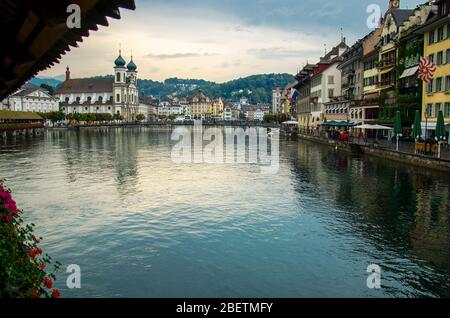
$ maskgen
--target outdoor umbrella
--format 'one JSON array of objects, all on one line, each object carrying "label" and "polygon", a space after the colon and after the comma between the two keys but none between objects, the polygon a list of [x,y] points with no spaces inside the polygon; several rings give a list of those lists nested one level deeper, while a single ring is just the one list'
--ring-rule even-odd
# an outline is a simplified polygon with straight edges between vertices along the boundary
[{"label": "outdoor umbrella", "polygon": [[400,111],[397,111],[395,119],[394,128],[394,134],[396,137],[397,144],[396,145],[396,150],[399,151],[399,137],[403,136],[402,135],[402,128],[401,115]]},{"label": "outdoor umbrella", "polygon": [[416,112],[414,123],[413,132],[414,139],[420,139],[420,138],[422,135],[422,126],[421,122],[420,113],[418,109]]},{"label": "outdoor umbrella", "polygon": [[441,143],[446,140],[446,136],[445,125],[444,116],[442,111],[439,111],[439,113],[436,126],[436,139],[438,142],[439,147],[438,154],[438,158],[441,158]]}]

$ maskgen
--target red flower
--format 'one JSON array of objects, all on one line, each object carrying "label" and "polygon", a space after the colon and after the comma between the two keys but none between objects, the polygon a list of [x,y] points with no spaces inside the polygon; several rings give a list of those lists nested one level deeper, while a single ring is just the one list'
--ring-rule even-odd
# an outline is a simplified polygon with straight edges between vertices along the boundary
[{"label": "red flower", "polygon": [[44,271],[46,267],[46,266],[43,262],[41,265],[41,270]]},{"label": "red flower", "polygon": [[47,277],[44,280],[44,285],[49,289],[51,289],[53,285],[53,284],[52,280]]},{"label": "red flower", "polygon": [[5,218],[6,222],[11,222],[13,219],[13,215],[12,214],[8,214]]},{"label": "red flower", "polygon": [[40,248],[39,247],[36,251],[37,254],[42,255],[43,254],[43,250]]},{"label": "red flower", "polygon": [[34,260],[36,255],[34,250],[33,249],[29,249],[28,252],[31,258]]},{"label": "red flower", "polygon": [[40,296],[39,292],[34,289],[32,289],[31,292],[33,298],[40,298]]},{"label": "red flower", "polygon": [[61,294],[59,290],[57,289],[53,289],[52,293],[52,297],[55,298],[60,298],[61,296]]}]

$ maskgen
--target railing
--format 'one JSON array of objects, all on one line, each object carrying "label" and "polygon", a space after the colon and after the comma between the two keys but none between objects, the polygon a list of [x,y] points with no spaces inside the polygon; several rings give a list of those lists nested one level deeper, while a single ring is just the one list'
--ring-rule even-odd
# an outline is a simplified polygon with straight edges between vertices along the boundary
[{"label": "railing", "polygon": [[394,80],[388,80],[386,81],[380,81],[377,85],[378,88],[381,88],[394,86],[396,85],[396,81]]},{"label": "railing", "polygon": [[377,64],[378,68],[384,68],[392,66],[395,66],[397,62],[396,63],[396,59],[381,59]]}]

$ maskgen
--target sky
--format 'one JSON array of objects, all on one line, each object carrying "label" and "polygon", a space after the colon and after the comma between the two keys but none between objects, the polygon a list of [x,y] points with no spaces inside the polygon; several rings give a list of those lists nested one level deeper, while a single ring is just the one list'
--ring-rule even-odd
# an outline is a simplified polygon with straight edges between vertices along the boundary
[{"label": "sky", "polygon": [[[131,54],[138,67],[139,78],[162,81],[169,77],[190,78],[200,78],[218,82],[222,82],[255,74],[272,73],[295,73],[308,62],[315,63],[324,52],[340,42],[341,28],[349,46],[370,32],[366,22],[369,15],[366,8],[371,4],[379,4],[384,13],[388,6],[389,0],[190,0],[136,0],[136,11],[122,10],[120,20],[109,19],[110,27],[101,27],[82,42],[79,48],[74,48],[62,58],[60,63],[49,70],[42,72],[39,76],[57,76],[65,73],[66,66],[70,67],[73,78],[113,74],[113,63],[121,47],[123,57],[129,62]],[[401,8],[414,8],[426,0],[401,0]]]}]

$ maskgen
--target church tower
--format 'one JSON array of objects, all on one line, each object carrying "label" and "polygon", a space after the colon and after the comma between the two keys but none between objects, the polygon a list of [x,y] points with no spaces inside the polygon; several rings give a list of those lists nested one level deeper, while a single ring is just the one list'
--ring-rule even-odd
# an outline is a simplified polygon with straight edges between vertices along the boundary
[{"label": "church tower", "polygon": [[129,120],[136,120],[136,116],[138,115],[139,103],[139,97],[137,85],[137,66],[133,60],[133,56],[131,56],[131,59],[127,66],[126,77],[127,75],[127,96],[126,100],[127,106],[127,116]]},{"label": "church tower", "polygon": [[121,51],[119,51],[119,57],[115,60],[114,73],[113,98],[114,114],[124,116],[125,105],[126,97],[126,86],[127,76],[126,72],[127,70],[125,66],[126,62],[121,55]]}]

